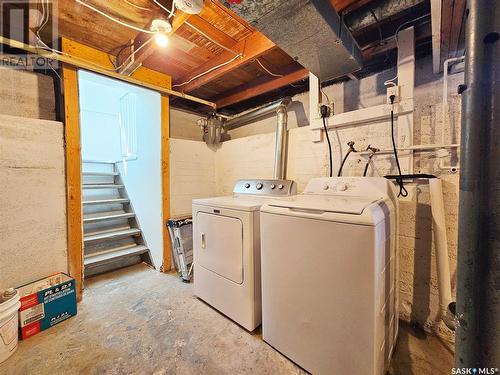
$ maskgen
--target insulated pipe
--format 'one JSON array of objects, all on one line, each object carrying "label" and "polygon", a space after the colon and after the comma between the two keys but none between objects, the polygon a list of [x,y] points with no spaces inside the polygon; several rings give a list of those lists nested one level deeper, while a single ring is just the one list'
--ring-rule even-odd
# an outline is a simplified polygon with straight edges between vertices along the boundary
[{"label": "insulated pipe", "polygon": [[457,323],[455,317],[455,304],[452,298],[449,261],[447,238],[442,187],[442,181],[438,178],[431,178],[429,182],[431,206],[436,253],[438,281],[439,289],[440,311],[441,317],[443,321],[450,329],[455,330]]},{"label": "insulated pipe", "polygon": [[466,14],[465,31],[466,41],[465,82],[466,88],[462,95],[461,158],[461,172],[460,177],[457,288],[457,315],[459,322],[456,332],[455,367],[464,368],[500,368],[500,290],[499,286],[500,274],[500,190],[498,182],[500,178],[500,148],[497,143],[500,138],[500,42],[499,38],[500,22],[500,1],[478,0],[468,0]]},{"label": "insulated pipe", "polygon": [[286,175],[286,170],[285,172],[286,165],[287,143],[287,120],[288,122],[287,108],[288,102],[283,102],[276,110],[277,115],[276,130],[275,152],[274,161],[274,168],[273,179],[285,179]]}]

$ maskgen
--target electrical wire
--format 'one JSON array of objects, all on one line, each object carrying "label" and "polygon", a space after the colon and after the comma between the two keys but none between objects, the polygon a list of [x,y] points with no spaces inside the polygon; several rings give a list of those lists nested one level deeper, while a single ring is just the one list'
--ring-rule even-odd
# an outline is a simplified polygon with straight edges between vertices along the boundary
[{"label": "electrical wire", "polygon": [[332,153],[332,149],[330,140],[327,128],[326,121],[326,117],[324,116],[322,116],[323,122],[323,126],[325,133],[328,145],[329,153],[329,177],[332,177],[333,175],[333,166]]},{"label": "electrical wire", "polygon": [[259,58],[256,58],[255,60],[262,68],[263,69],[270,75],[276,77],[284,77],[284,75],[274,73],[269,70],[260,62]]},{"label": "electrical wire", "polygon": [[[401,169],[397,152],[397,150],[394,132],[394,111],[392,107],[391,108],[391,138],[393,147],[393,151],[397,166],[399,178],[396,179],[396,181],[399,186],[400,191],[399,192],[398,196],[406,197],[408,196],[408,192],[404,186]],[[395,98],[392,94],[390,98],[392,106],[394,103],[394,98]]]},{"label": "electrical wire", "polygon": [[[414,19],[407,21],[398,26],[398,27],[395,32],[394,36],[396,44],[396,46],[399,50],[399,43],[398,34],[402,27],[427,17],[431,15],[432,14],[428,13]],[[386,86],[393,85],[391,86],[396,86],[398,85],[393,82],[394,81],[398,78],[398,74],[395,77],[384,82],[384,85]]]},{"label": "electrical wire", "polygon": [[178,87],[186,85],[190,83],[196,79],[201,77],[219,68],[229,64],[231,63],[241,56],[241,54],[235,56],[229,60],[225,62],[211,68],[201,73],[182,83],[171,86],[174,87]]},{"label": "electrical wire", "polygon": [[151,12],[152,10],[148,8],[137,5],[128,0],[124,0],[124,2],[138,9],[139,9]]},{"label": "electrical wire", "polygon": [[321,84],[319,85],[320,89],[320,92],[326,97],[327,101],[327,103],[330,103],[330,101],[329,97],[324,90],[322,86],[321,88]]},{"label": "electrical wire", "polygon": [[83,0],[74,0],[78,3],[107,18],[112,21],[121,25],[139,32],[141,32],[149,34],[156,34],[156,32],[139,27],[130,24],[120,20],[112,16],[93,6],[84,2]]},{"label": "electrical wire", "polygon": [[[116,67],[115,70],[116,71],[120,70],[121,68],[127,64],[129,60],[143,48],[147,45],[152,41],[154,37],[151,37],[142,44],[127,57],[120,66]],[[119,56],[118,54],[117,57]]]}]

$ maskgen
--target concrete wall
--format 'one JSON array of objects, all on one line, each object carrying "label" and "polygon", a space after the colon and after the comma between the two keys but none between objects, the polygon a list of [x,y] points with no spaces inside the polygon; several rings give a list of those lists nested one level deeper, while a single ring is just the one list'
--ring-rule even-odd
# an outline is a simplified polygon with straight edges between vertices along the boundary
[{"label": "concrete wall", "polygon": [[[453,335],[442,323],[438,323],[438,296],[435,252],[432,237],[429,191],[426,183],[415,183],[407,185],[411,197],[401,201],[400,246],[400,281],[401,319],[415,322],[447,339],[453,339]],[[236,180],[240,178],[272,177],[275,117],[271,115],[267,118],[229,132],[232,140],[223,143],[215,152],[215,195],[229,194]],[[300,192],[311,178],[328,175],[328,152],[325,140],[313,142],[313,132],[308,128],[309,120],[308,92],[296,96],[289,112],[289,131],[287,176],[298,183]],[[442,77],[432,74],[431,59],[417,60],[415,97],[416,109],[414,117],[414,144],[440,143],[442,87]],[[395,76],[395,71],[388,71],[357,81],[351,81],[326,88],[326,93],[335,103],[335,112],[339,113],[384,103],[386,99],[384,81]],[[439,170],[435,152],[415,153],[414,162],[414,173],[432,173],[440,176],[443,182],[453,289],[455,287],[458,207],[458,175]],[[334,171],[336,172],[349,140],[355,140],[357,148],[364,149],[368,144],[380,148],[391,148],[390,129],[388,122],[347,128],[329,132],[334,152]],[[463,81],[463,73],[449,77],[449,95],[451,119],[446,118],[446,143],[458,143],[460,138],[460,98],[456,93],[456,86]],[[395,164],[391,156],[379,156],[374,159],[374,168],[369,168],[369,175],[383,175],[395,172]],[[353,155],[344,168],[344,175],[361,175],[365,165],[365,159]],[[453,152],[451,158],[446,158],[446,164],[457,162],[458,155]],[[173,177],[172,186],[177,183]]]},{"label": "concrete wall", "polygon": [[58,122],[0,115],[0,190],[0,289],[18,286],[59,271],[67,272],[67,251],[65,169],[63,141],[63,124]]},{"label": "concrete wall", "polygon": [[174,108],[170,107],[170,137],[172,138],[198,141],[202,141],[202,133],[200,128],[196,122],[201,116],[197,114]]},{"label": "concrete wall", "polygon": [[171,192],[171,217],[178,217],[191,215],[191,199],[214,196],[216,194],[215,173],[215,152],[207,147],[204,142],[179,139],[170,139],[170,170]]},{"label": "concrete wall", "polygon": [[54,85],[53,80],[51,77],[19,69],[4,68],[0,66],[0,114],[39,119],[52,120],[56,120]]}]

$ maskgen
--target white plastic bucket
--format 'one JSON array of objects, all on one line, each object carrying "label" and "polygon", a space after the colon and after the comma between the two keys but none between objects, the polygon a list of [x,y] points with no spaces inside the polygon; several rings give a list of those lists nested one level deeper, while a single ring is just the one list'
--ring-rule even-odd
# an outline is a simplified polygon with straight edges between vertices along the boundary
[{"label": "white plastic bucket", "polygon": [[18,344],[18,310],[20,307],[20,298],[19,293],[17,289],[13,295],[6,299],[2,298],[0,293],[0,364],[8,358],[16,351]]}]

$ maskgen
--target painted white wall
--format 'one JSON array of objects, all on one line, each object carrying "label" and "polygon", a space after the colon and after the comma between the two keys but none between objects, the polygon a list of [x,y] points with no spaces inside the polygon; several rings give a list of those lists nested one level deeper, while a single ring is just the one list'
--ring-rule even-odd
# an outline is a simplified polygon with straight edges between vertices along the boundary
[{"label": "painted white wall", "polygon": [[[159,269],[162,264],[163,254],[162,220],[161,139],[161,97],[159,93],[86,72],[81,72],[79,76],[79,83],[81,106],[82,158],[86,160],[102,160],[117,161],[119,170],[139,223],[153,259],[154,266]],[[120,141],[119,119],[120,99],[129,92],[135,94],[137,99],[137,159],[122,162]]]}]

